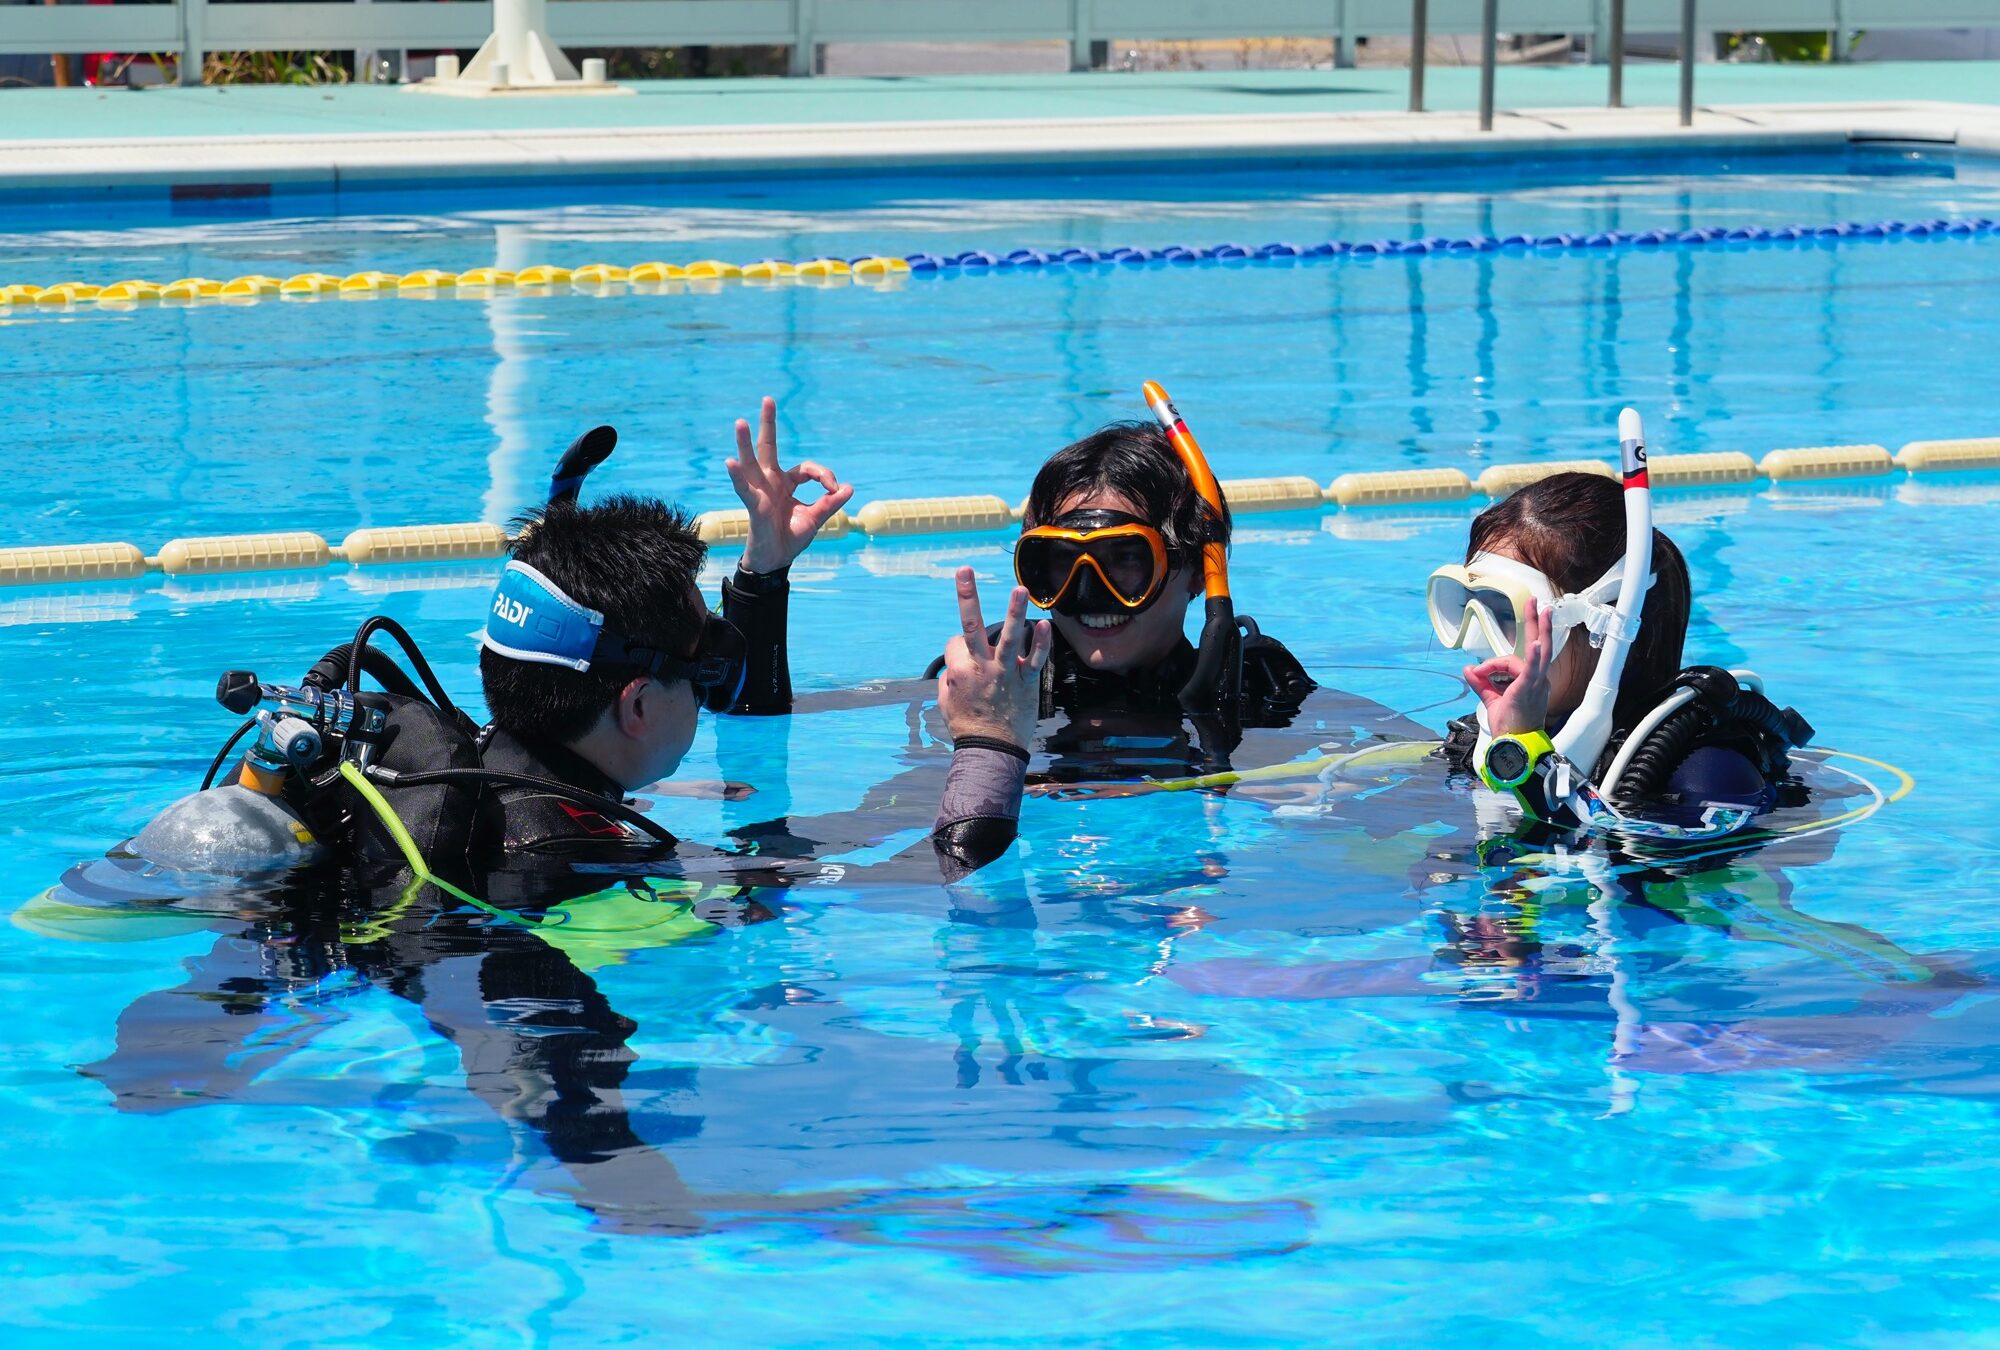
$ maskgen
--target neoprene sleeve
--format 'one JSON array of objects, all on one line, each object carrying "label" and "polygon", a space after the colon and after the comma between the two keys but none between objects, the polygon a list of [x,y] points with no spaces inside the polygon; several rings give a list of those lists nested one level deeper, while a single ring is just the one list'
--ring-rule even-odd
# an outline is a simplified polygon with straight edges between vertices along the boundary
[{"label": "neoprene sleeve", "polygon": [[1027,766],[1023,760],[999,750],[972,746],[955,749],[941,798],[932,838],[946,881],[957,880],[996,859],[1015,840]]},{"label": "neoprene sleeve", "polygon": [[740,699],[730,711],[737,714],[770,715],[789,713],[793,700],[787,650],[788,598],[789,593],[788,568],[764,574],[748,574],[740,569],[722,584],[722,615],[742,633],[747,645],[745,681]]}]

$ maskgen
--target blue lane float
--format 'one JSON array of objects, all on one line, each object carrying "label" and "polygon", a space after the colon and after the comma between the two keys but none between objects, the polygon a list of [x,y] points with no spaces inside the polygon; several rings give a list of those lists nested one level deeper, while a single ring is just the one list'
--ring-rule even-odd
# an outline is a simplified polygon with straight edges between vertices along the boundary
[{"label": "blue lane float", "polygon": [[1985,216],[1911,221],[1890,220],[1816,225],[1699,227],[1684,229],[1610,230],[1581,233],[1330,241],[1305,245],[1282,241],[1253,246],[1232,242],[1206,247],[1175,243],[1154,248],[1115,246],[1096,250],[1074,247],[1047,252],[1024,248],[1000,255],[974,250],[951,255],[913,253],[904,258],[913,274],[930,275],[1053,268],[1138,267],[1161,264],[1186,266],[1207,262],[1288,264],[1298,260],[1509,254],[1591,253],[1614,249],[1709,248],[1754,245],[1820,245],[1845,241],[1968,239],[2000,233],[2000,221]]}]

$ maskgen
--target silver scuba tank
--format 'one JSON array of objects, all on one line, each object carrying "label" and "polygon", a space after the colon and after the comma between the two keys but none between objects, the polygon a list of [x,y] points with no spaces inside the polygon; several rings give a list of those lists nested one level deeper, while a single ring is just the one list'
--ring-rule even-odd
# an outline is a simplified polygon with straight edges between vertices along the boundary
[{"label": "silver scuba tank", "polygon": [[164,809],[129,842],[127,849],[150,862],[176,871],[228,875],[287,869],[320,861],[326,850],[281,798],[237,783],[217,786],[185,796]]}]

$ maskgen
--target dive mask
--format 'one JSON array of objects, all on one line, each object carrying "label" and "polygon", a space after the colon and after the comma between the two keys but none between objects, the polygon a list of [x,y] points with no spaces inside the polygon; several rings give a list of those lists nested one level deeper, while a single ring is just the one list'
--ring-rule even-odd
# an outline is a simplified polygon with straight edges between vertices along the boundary
[{"label": "dive mask", "polygon": [[1169,552],[1161,532],[1133,515],[1108,509],[1070,512],[1053,524],[1024,530],[1015,547],[1015,574],[1037,607],[1067,614],[1121,610],[1135,615],[1157,600],[1170,567]]},{"label": "dive mask", "polygon": [[599,661],[633,666],[662,681],[688,679],[703,706],[714,712],[725,711],[739,701],[746,674],[747,644],[740,631],[717,614],[706,615],[693,656],[682,658],[657,648],[640,645],[605,627],[603,613],[577,603],[537,569],[515,559],[503,569],[480,641],[481,646],[505,657],[531,663],[559,665],[582,673]]},{"label": "dive mask", "polygon": [[1595,647],[1609,634],[1623,635],[1626,622],[1615,607],[1620,592],[1623,558],[1581,593],[1559,595],[1545,574],[1523,563],[1491,553],[1479,553],[1466,564],[1441,566],[1432,573],[1427,584],[1427,603],[1435,635],[1444,646],[1491,654],[1525,656],[1526,639],[1521,621],[1530,598],[1551,612],[1552,660],[1560,653],[1572,628],[1583,626]]}]

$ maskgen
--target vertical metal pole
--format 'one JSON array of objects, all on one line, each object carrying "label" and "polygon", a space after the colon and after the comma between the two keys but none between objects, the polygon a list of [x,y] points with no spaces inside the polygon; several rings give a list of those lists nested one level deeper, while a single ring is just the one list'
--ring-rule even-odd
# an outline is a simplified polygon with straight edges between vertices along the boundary
[{"label": "vertical metal pole", "polygon": [[[375,79],[375,67],[378,57],[375,49],[363,47],[352,50],[353,78],[356,83],[373,83]],[[352,0],[353,4],[362,5],[370,4],[372,0]]]},{"label": "vertical metal pole", "polygon": [[1623,72],[1625,53],[1626,0],[1610,0],[1609,57],[1609,92],[1608,107],[1623,108]]},{"label": "vertical metal pole", "polygon": [[1411,27],[1411,53],[1409,110],[1414,113],[1424,112],[1427,33],[1427,0],[1413,0]]},{"label": "vertical metal pole", "polygon": [[1694,108],[1694,89],[1696,0],[1681,0],[1681,60],[1679,102],[1679,125],[1691,128]]},{"label": "vertical metal pole", "polygon": [[1338,0],[1338,31],[1335,43],[1335,67],[1341,69],[1352,69],[1355,64],[1356,35],[1352,0]]},{"label": "vertical metal pole", "polygon": [[788,74],[795,77],[811,76],[814,72],[814,39],[813,28],[815,0],[793,0],[793,42]]},{"label": "vertical metal pole", "polygon": [[1494,90],[1497,61],[1497,0],[1483,0],[1482,15],[1479,127],[1482,132],[1491,131],[1494,119]]},{"label": "vertical metal pole", "polygon": [[1071,39],[1070,68],[1072,72],[1087,71],[1091,68],[1091,31],[1092,27],[1091,0],[1071,0]]},{"label": "vertical metal pole", "polygon": [[1847,7],[1846,0],[1834,0],[1833,11],[1834,27],[1831,35],[1830,60],[1837,63],[1847,62],[1854,34],[1846,14]]},{"label": "vertical metal pole", "polygon": [[206,0],[178,0],[181,20],[181,47],[176,73],[176,83],[185,86],[202,84],[206,53],[205,26]]}]

